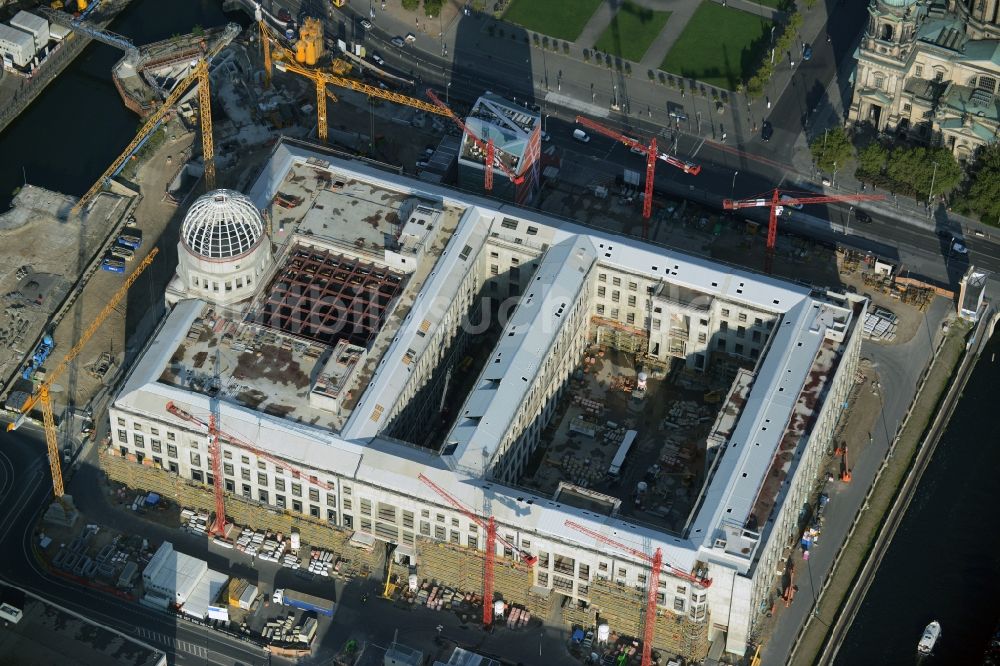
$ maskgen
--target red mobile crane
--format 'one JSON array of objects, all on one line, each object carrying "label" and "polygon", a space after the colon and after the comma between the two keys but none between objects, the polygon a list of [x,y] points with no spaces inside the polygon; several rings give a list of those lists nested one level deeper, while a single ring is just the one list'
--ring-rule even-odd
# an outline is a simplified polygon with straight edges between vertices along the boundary
[{"label": "red mobile crane", "polygon": [[703,588],[709,587],[712,581],[676,569],[670,565],[663,562],[662,550],[658,547],[652,556],[644,552],[610,538],[571,520],[566,520],[564,524],[568,527],[587,535],[604,544],[615,547],[640,559],[650,564],[651,568],[651,578],[648,588],[648,594],[645,611],[642,646],[642,666],[649,666],[652,662],[652,647],[660,574],[663,567],[669,569],[670,574],[693,583]]},{"label": "red mobile crane", "polygon": [[465,516],[485,530],[487,535],[486,544],[483,598],[483,622],[484,626],[492,625],[493,613],[494,572],[496,552],[496,540],[500,541],[520,557],[531,568],[537,563],[538,558],[497,534],[496,525],[493,517],[489,516],[486,520],[475,514],[459,500],[421,473],[418,478],[455,508],[462,512]]},{"label": "red mobile crane", "polygon": [[[244,449],[279,466],[290,470],[296,479],[305,476],[302,471],[287,461],[276,457],[260,449],[240,438],[217,428],[216,415],[212,412],[207,423],[171,402],[167,402],[166,411],[179,419],[208,428],[210,443],[210,453],[213,459],[212,464],[214,477],[213,481],[216,509],[216,517],[212,527],[212,534],[223,534],[225,522],[224,491],[222,476],[222,460],[220,439],[224,439],[234,446]],[[309,482],[328,491],[333,490],[329,485],[315,476],[306,476]]]},{"label": "red mobile crane", "polygon": [[648,236],[648,220],[651,214],[656,159],[660,159],[690,175],[698,175],[701,170],[701,166],[658,151],[655,137],[651,138],[648,146],[634,139],[602,125],[583,116],[576,116],[576,122],[594,131],[620,142],[631,149],[641,152],[646,158],[646,175],[643,208],[643,239]]},{"label": "red mobile crane", "polygon": [[736,210],[757,207],[769,207],[769,219],[765,260],[765,270],[768,274],[772,273],[777,231],[777,219],[779,208],[785,206],[797,206],[807,204],[842,202],[853,202],[883,200],[885,195],[817,195],[797,196],[793,194],[783,193],[776,187],[771,194],[770,198],[760,197],[751,199],[735,200],[725,199],[722,206],[726,210]]},{"label": "red mobile crane", "polygon": [[498,166],[515,185],[519,185],[525,181],[525,175],[519,176],[509,169],[501,159],[497,159],[496,152],[504,152],[496,149],[492,139],[485,142],[476,134],[443,102],[437,96],[432,90],[428,89],[427,94],[431,101],[450,117],[463,132],[467,133],[479,149],[485,153],[484,170],[484,188],[488,191],[492,190],[493,182],[493,169],[494,165]]}]

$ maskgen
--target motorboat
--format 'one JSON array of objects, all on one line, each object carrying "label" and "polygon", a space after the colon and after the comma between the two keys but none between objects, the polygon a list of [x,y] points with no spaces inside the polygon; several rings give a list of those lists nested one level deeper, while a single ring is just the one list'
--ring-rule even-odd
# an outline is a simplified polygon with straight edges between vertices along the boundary
[{"label": "motorboat", "polygon": [[941,634],[941,624],[937,621],[932,621],[926,627],[919,641],[917,649],[918,654],[923,655],[927,655],[931,654]]}]

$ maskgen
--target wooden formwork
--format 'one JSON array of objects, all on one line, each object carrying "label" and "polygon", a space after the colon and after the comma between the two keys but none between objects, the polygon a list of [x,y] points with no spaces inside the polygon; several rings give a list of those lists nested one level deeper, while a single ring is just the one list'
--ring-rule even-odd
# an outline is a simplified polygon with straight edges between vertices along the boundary
[{"label": "wooden formwork", "polygon": [[[382,550],[377,548],[370,552],[348,545],[353,532],[310,517],[265,507],[240,496],[226,492],[226,515],[235,524],[257,530],[264,529],[289,535],[293,527],[300,533],[302,541],[314,547],[332,551],[347,560],[346,572],[355,573],[365,570],[373,571],[381,568]],[[147,459],[141,464],[120,456],[112,449],[104,449],[99,454],[100,466],[110,479],[124,484],[130,488],[155,492],[183,507],[213,513],[215,507],[212,487],[187,480],[154,465]]]}]

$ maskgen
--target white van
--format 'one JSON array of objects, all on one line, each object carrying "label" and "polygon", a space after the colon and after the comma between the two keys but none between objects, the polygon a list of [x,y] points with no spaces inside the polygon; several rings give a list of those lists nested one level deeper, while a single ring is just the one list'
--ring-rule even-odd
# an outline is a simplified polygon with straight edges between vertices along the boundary
[{"label": "white van", "polygon": [[574,139],[583,143],[586,143],[590,141],[590,137],[583,130],[579,129],[574,129],[572,135]]}]

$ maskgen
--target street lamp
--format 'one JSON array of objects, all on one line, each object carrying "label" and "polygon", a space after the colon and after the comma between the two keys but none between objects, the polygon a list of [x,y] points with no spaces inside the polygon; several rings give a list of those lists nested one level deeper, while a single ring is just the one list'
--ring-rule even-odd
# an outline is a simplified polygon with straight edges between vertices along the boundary
[{"label": "street lamp", "polygon": [[446,106],[449,106],[450,96],[450,88],[452,84],[452,82],[448,82],[446,86]]},{"label": "street lamp", "polygon": [[732,181],[731,192],[731,198],[735,198],[734,196],[735,184],[736,176],[738,175],[739,171],[735,169]]},{"label": "street lamp", "polygon": [[849,235],[850,231],[850,227],[851,217],[854,212],[854,206],[850,206],[845,230],[845,235]]}]

